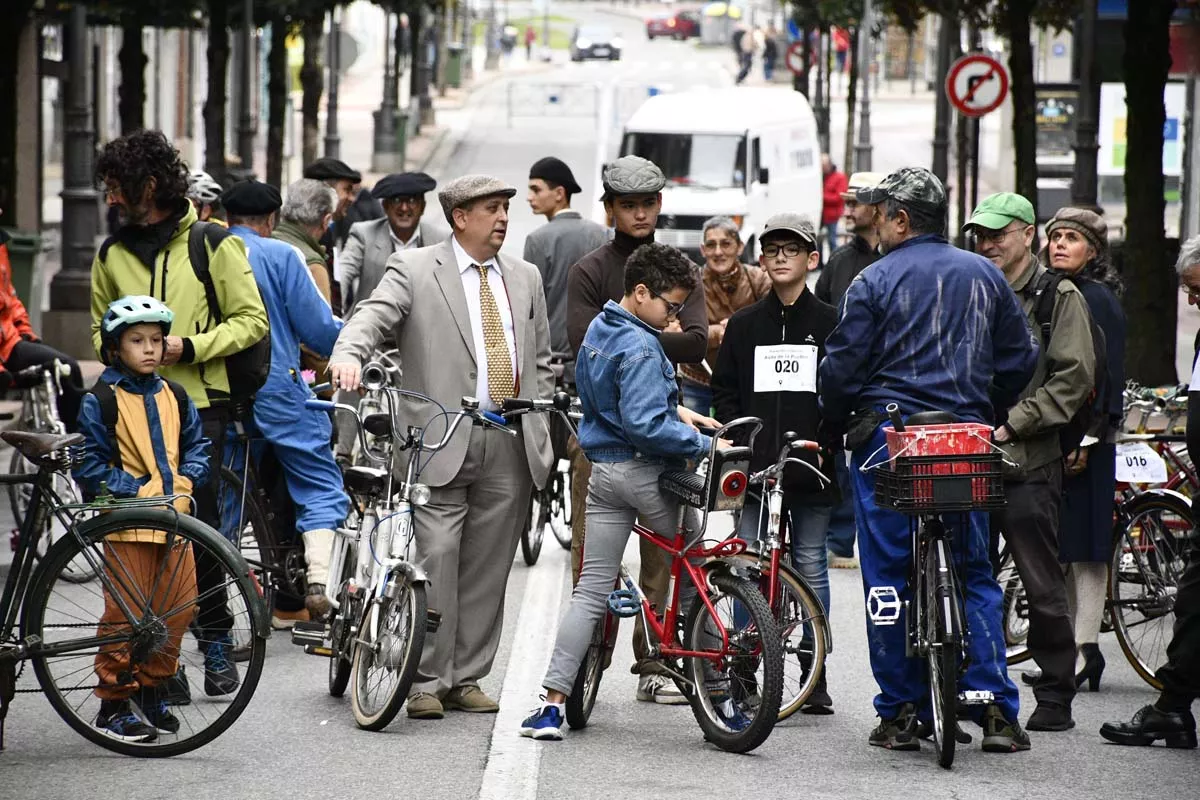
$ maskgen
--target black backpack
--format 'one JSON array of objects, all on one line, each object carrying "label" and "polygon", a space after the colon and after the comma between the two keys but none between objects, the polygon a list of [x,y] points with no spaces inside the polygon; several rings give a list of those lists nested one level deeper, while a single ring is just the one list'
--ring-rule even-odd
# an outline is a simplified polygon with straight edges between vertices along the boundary
[{"label": "black backpack", "polygon": [[[259,341],[240,351],[225,357],[226,370],[232,397],[240,399],[248,399],[253,397],[266,381],[270,371],[271,359],[271,342],[269,329]],[[195,275],[204,287],[210,317],[217,326],[224,320],[209,267],[209,247],[214,252],[223,240],[234,235],[223,227],[214,223],[196,221],[190,228],[188,240],[189,260]]]},{"label": "black backpack", "polygon": [[[1104,333],[1091,314],[1085,302],[1084,307],[1088,314],[1093,350],[1094,381],[1092,389],[1084,403],[1071,419],[1058,430],[1061,449],[1064,457],[1075,451],[1089,432],[1099,429],[1102,437],[1104,431],[1101,423],[1107,424],[1109,382],[1106,341]],[[1059,284],[1064,280],[1075,281],[1072,277],[1056,270],[1049,269],[1037,279],[1034,297],[1034,317],[1040,328],[1042,347],[1047,348],[1052,332],[1052,319]]]},{"label": "black backpack", "polygon": [[[121,470],[122,466],[117,430],[118,416],[118,406],[115,393],[111,385],[99,379],[89,392],[96,397],[101,411],[101,419],[108,437],[112,454],[110,464]],[[187,418],[188,396],[185,388],[177,383],[163,379],[175,397],[179,414],[180,436],[182,440],[183,427]],[[180,448],[178,457],[182,460],[183,454]]]}]

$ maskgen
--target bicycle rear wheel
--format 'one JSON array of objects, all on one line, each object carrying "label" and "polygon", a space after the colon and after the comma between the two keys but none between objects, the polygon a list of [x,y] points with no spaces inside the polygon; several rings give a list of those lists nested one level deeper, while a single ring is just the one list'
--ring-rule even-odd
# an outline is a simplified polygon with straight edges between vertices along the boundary
[{"label": "bicycle rear wheel", "polygon": [[339,607],[333,612],[329,623],[331,631],[331,654],[329,658],[328,685],[329,694],[334,697],[342,697],[349,683],[352,669],[352,658],[354,646],[354,622],[359,619],[360,602],[351,598],[346,589],[350,577],[354,572],[353,548],[348,548],[344,562],[338,590]]},{"label": "bicycle rear wheel", "polygon": [[928,543],[924,563],[924,632],[933,723],[933,735],[938,762],[943,768],[950,768],[955,756],[957,727],[958,669],[961,639],[956,608],[958,597],[953,568],[945,540],[931,539]]},{"label": "bicycle rear wheel", "polygon": [[303,576],[302,562],[297,563],[298,555],[293,547],[280,545],[270,516],[260,505],[253,494],[245,492],[241,476],[227,466],[222,466],[219,473],[219,483],[217,487],[218,510],[220,515],[220,533],[239,550],[255,572],[268,609],[274,609],[274,592],[280,591],[303,597],[305,586],[295,586],[297,575]]},{"label": "bicycle rear wheel", "polygon": [[521,549],[524,562],[528,566],[535,565],[540,555],[544,537],[544,532],[549,523],[549,505],[545,502],[547,493],[543,490],[533,492],[530,501],[528,515],[528,522],[521,536]]},{"label": "bicycle rear wheel", "polygon": [[1109,608],[1116,637],[1128,660],[1140,677],[1156,689],[1161,689],[1161,684],[1155,677],[1155,672],[1166,660],[1166,648],[1172,637],[1175,621],[1174,606],[1178,583],[1186,564],[1187,537],[1193,526],[1191,506],[1184,500],[1168,494],[1142,494],[1129,501],[1127,523],[1116,533],[1109,577]]},{"label": "bicycle rear wheel", "polygon": [[[250,578],[248,567],[232,546],[200,521],[167,510],[117,509],[84,522],[50,549],[32,580],[23,610],[21,636],[40,636],[42,643],[31,656],[34,671],[50,705],[76,732],[97,745],[121,754],[145,757],[174,756],[204,746],[225,731],[243,712],[258,685],[266,649],[267,614]],[[205,657],[180,644],[197,605],[221,597],[231,617],[231,633],[248,643],[248,660],[240,665],[233,690],[219,695],[206,694]],[[96,724],[100,709],[99,689],[114,699],[129,693],[133,712],[149,723],[158,696],[173,683],[172,693],[185,692],[191,699],[185,704],[168,706],[178,725],[174,732],[160,725],[155,741],[133,742],[115,738]],[[96,566],[98,581],[77,585],[63,574],[80,557]],[[109,540],[116,535],[136,536],[139,541]]]},{"label": "bicycle rear wheel", "polygon": [[1006,645],[1006,660],[1008,665],[1016,665],[1032,658],[1028,646],[1029,621],[1028,616],[1028,600],[1010,549],[1006,545],[1001,552],[997,581],[1003,591],[1003,628]]},{"label": "bicycle rear wheel", "polygon": [[[707,739],[725,751],[740,753],[752,751],[767,740],[778,718],[783,688],[783,656],[778,627],[765,599],[750,581],[716,571],[709,576],[715,591],[708,596],[720,623],[719,627],[701,598],[697,596],[685,624],[684,646],[690,650],[714,653],[714,658],[694,657],[684,658],[684,673],[696,689],[688,696],[694,714]],[[721,627],[728,633],[728,648],[722,645]]]},{"label": "bicycle rear wheel", "polygon": [[367,608],[359,635],[360,640],[369,638],[370,645],[358,641],[355,645],[351,678],[352,689],[351,700],[356,723],[363,729],[377,731],[384,729],[394,718],[405,702],[419,663],[426,631],[428,610],[424,585],[408,583],[401,573],[394,572],[388,579],[400,582],[399,591],[395,600],[371,603]]},{"label": "bicycle rear wheel", "polygon": [[606,610],[604,615],[598,620],[593,631],[592,641],[577,674],[572,690],[565,703],[565,716],[570,729],[581,729],[587,726],[598,692],[608,654],[611,652],[618,622]]}]

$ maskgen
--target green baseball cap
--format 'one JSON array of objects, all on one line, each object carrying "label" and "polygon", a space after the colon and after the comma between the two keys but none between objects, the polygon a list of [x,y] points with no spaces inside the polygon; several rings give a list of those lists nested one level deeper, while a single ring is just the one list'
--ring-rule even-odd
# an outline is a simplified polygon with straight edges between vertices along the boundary
[{"label": "green baseball cap", "polygon": [[980,202],[963,228],[978,227],[991,230],[1001,230],[1014,221],[1021,221],[1028,225],[1035,225],[1035,214],[1032,204],[1023,196],[1008,192],[1001,192],[989,196]]}]

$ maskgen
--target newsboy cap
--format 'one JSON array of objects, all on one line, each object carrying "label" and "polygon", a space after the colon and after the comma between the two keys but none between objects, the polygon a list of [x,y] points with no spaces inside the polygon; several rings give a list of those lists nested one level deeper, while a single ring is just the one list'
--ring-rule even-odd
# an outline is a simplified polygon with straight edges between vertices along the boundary
[{"label": "newsboy cap", "polygon": [[477,174],[458,177],[446,184],[438,194],[439,201],[448,219],[452,211],[476,199],[497,195],[512,198],[518,190],[495,177]]},{"label": "newsboy cap", "polygon": [[1075,207],[1065,207],[1058,210],[1053,218],[1047,223],[1046,230],[1047,239],[1058,228],[1068,228],[1078,231],[1098,253],[1106,252],[1108,248],[1108,233],[1107,224],[1101,216],[1087,209]]},{"label": "newsboy cap", "polygon": [[791,212],[780,212],[767,219],[759,236],[760,242],[771,234],[781,232],[793,234],[801,239],[815,249],[816,245],[816,232],[813,223],[803,215]]},{"label": "newsboy cap", "polygon": [[874,204],[880,203],[890,198],[933,212],[945,210],[947,203],[947,197],[941,181],[929,170],[919,167],[905,167],[890,174],[876,187],[859,190],[855,195],[859,203]]},{"label": "newsboy cap", "polygon": [[604,191],[603,200],[616,196],[642,194],[658,194],[666,184],[666,179],[661,169],[650,160],[635,155],[628,155],[618,159],[607,166],[603,171],[602,180]]},{"label": "newsboy cap", "polygon": [[303,178],[322,180],[349,180],[355,183],[361,182],[362,178],[361,173],[351,168],[343,161],[332,158],[321,158],[314,161],[303,170]]},{"label": "newsboy cap", "polygon": [[403,172],[390,174],[379,180],[371,190],[371,197],[380,200],[400,196],[420,196],[436,188],[437,184],[432,177],[422,172]]},{"label": "newsboy cap", "polygon": [[582,191],[575,179],[571,170],[566,163],[556,157],[545,157],[533,163],[529,175],[530,180],[541,179],[554,186],[561,186],[565,191],[567,195],[576,194]]},{"label": "newsboy cap", "polygon": [[283,203],[279,190],[272,185],[254,180],[244,180],[236,183],[220,195],[220,201],[230,215],[245,217],[264,216],[278,211]]}]

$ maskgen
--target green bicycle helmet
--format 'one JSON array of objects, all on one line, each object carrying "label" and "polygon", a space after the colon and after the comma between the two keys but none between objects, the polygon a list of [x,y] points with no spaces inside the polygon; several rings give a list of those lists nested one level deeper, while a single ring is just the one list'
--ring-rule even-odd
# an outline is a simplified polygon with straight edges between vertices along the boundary
[{"label": "green bicycle helmet", "polygon": [[126,296],[110,303],[101,321],[100,327],[102,348],[106,363],[109,350],[118,348],[121,336],[125,330],[134,325],[147,323],[158,324],[161,328],[164,336],[168,335],[174,318],[174,312],[156,298],[148,296]]}]

